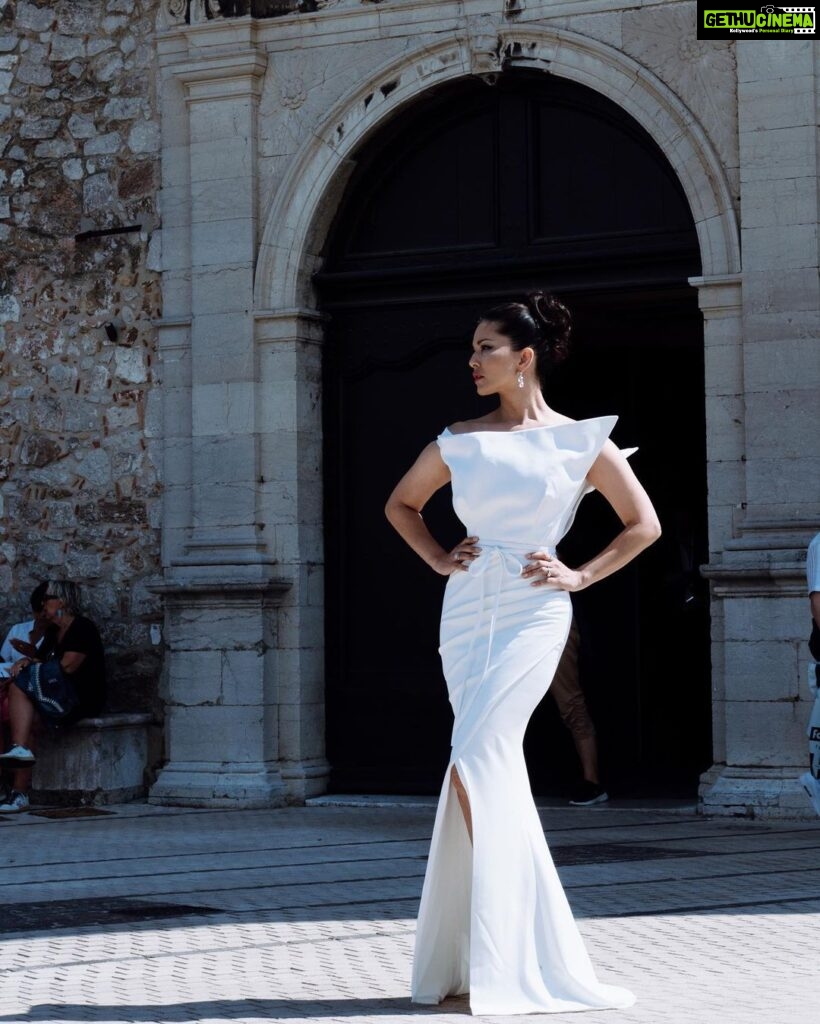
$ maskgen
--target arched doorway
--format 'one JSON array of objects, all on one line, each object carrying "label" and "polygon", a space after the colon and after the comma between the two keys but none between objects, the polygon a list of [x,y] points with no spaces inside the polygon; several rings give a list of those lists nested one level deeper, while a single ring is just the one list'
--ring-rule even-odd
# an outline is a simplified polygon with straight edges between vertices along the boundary
[{"label": "arched doorway", "polygon": [[[469,338],[477,315],[490,301],[545,284],[566,299],[576,317],[575,356],[555,380],[550,399],[560,410],[576,417],[618,412],[617,443],[641,446],[634,463],[659,508],[666,536],[635,566],[577,597],[584,637],[583,680],[597,721],[607,778],[615,790],[670,793],[692,788],[710,760],[709,611],[695,569],[706,553],[702,322],[688,277],[701,272],[695,228],[683,194],[661,151],[643,130],[614,104],[585,87],[546,75],[509,72],[492,88],[475,79],[440,87],[423,98],[354,154],[357,163],[328,239],[325,266],[316,281],[323,310],[330,314],[325,361],[326,568],[328,753],[335,790],[426,792],[437,790],[446,761],[451,720],[435,646],[443,580],[430,573],[390,530],[382,515],[383,502],[402,471],[447,422],[482,412],[466,370]],[[572,749],[548,697],[534,717],[527,738],[528,761],[536,790],[559,793],[575,771]],[[568,561],[583,558],[617,528],[609,509],[596,497],[588,499],[563,552]],[[432,500],[426,517],[444,542],[460,536],[446,493]]]}]

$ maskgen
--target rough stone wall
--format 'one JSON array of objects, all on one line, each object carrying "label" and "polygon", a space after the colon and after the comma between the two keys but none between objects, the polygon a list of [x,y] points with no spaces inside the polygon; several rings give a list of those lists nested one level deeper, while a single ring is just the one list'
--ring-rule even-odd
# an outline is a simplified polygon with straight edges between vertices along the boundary
[{"label": "rough stone wall", "polygon": [[151,708],[156,700],[159,650],[150,643],[149,623],[161,621],[159,604],[145,585],[159,570],[159,405],[156,384],[155,318],[160,312],[159,256],[155,249],[160,133],[155,93],[154,0],[63,0],[59,3],[0,0],[0,629],[26,613],[29,590],[40,578],[67,577],[84,584],[89,612],[100,624],[110,657],[112,709]]}]

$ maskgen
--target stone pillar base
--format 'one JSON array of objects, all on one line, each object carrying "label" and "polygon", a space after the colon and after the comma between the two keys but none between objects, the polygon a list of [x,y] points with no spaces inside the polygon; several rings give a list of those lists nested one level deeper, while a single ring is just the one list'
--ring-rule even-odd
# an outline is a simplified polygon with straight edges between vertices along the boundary
[{"label": "stone pillar base", "polygon": [[799,776],[807,769],[798,767],[755,767],[745,768],[716,765],[701,776],[699,792],[701,814],[718,816],[739,816],[758,819],[776,819],[783,818],[816,820],[817,816],[799,781]]},{"label": "stone pillar base", "polygon": [[281,762],[281,772],[286,792],[286,799],[288,804],[303,805],[307,799],[324,794],[327,790],[330,768],[329,763],[324,759],[311,759],[301,761]]},{"label": "stone pillar base", "polygon": [[244,809],[282,807],[286,802],[286,791],[281,774],[277,769],[261,764],[218,764],[175,763],[162,770],[150,791],[148,802],[157,805]]}]

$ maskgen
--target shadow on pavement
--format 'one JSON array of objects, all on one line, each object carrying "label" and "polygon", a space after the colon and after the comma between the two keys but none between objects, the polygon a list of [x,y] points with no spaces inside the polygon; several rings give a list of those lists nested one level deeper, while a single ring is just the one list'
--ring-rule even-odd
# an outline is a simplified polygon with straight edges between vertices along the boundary
[{"label": "shadow on pavement", "polygon": [[0,1015],[0,1020],[20,1024],[39,1022],[82,1021],[133,1024],[164,1022],[175,1024],[195,1024],[200,1021],[231,1021],[257,1018],[276,1019],[316,1019],[340,1017],[403,1016],[412,1015],[420,1016],[445,1013],[470,1015],[466,997],[449,999],[436,1006],[420,1006],[411,1003],[408,997],[400,998],[307,1000],[253,999],[202,1001],[188,1003],[140,1005],[37,1004],[24,1014]]}]

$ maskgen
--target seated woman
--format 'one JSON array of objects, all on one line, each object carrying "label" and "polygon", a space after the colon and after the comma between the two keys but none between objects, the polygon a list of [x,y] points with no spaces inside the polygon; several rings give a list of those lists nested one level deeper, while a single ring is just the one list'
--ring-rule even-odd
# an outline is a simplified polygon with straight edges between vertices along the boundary
[{"label": "seated woman", "polygon": [[[25,657],[12,667],[8,694],[12,749],[0,756],[0,761],[14,763],[16,767],[14,786],[9,802],[0,805],[0,813],[11,813],[27,809],[31,776],[30,767],[36,760],[32,747],[34,733],[41,722],[64,727],[101,711],[105,702],[106,684],[103,646],[98,630],[92,621],[80,613],[81,602],[79,586],[69,581],[49,581],[43,601],[43,612],[47,621],[55,627],[54,643],[49,661]],[[35,672],[30,667],[38,662],[43,670]]]}]

